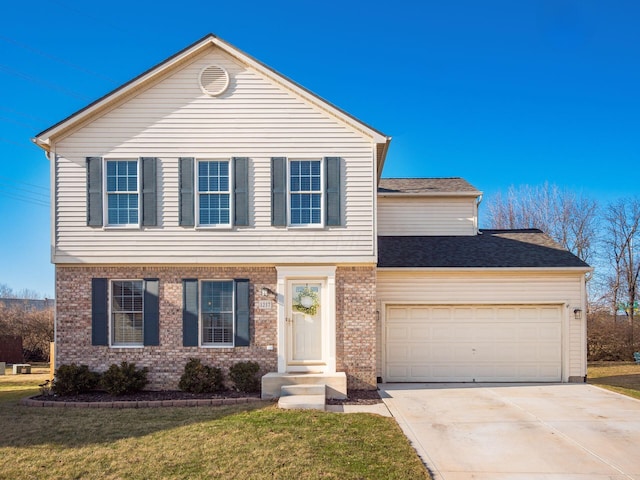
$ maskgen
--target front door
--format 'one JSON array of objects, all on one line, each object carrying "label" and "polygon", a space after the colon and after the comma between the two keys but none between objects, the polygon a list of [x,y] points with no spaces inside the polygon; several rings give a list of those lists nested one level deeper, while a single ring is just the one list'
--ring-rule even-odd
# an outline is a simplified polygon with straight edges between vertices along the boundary
[{"label": "front door", "polygon": [[322,283],[318,282],[290,281],[289,286],[289,296],[287,312],[288,338],[288,363],[291,370],[304,370],[315,365],[323,365],[323,350],[322,339],[323,335],[322,308]]}]

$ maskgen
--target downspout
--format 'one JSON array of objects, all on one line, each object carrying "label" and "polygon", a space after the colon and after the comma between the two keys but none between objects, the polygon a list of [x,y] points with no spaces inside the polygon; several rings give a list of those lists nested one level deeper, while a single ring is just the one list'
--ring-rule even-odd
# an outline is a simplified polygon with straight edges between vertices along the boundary
[{"label": "downspout", "polygon": [[[56,169],[56,153],[51,149],[51,145],[49,141],[44,142],[37,138],[32,138],[33,143],[44,150],[45,155],[49,162],[50,166],[50,218],[52,222],[50,238],[50,260],[54,265],[54,341],[54,349],[57,344],[57,300],[56,283],[57,270],[55,267],[55,209],[56,187],[55,175]],[[54,361],[53,370],[57,370],[59,361],[56,352],[53,352]]]},{"label": "downspout", "polygon": [[475,207],[476,209],[474,221],[475,223],[474,228],[475,226],[475,232],[477,236],[479,233],[479,207],[482,202],[483,198],[483,194],[480,194],[477,198]]}]

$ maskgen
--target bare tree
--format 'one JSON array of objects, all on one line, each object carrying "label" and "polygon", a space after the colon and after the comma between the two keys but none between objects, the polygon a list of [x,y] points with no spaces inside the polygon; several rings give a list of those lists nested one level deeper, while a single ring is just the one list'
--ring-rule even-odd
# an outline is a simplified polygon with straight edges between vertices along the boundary
[{"label": "bare tree", "polygon": [[488,202],[488,221],[491,228],[508,229],[537,228],[547,233],[555,240],[588,264],[594,259],[599,218],[597,202],[590,198],[546,183],[536,187],[525,185],[518,187],[511,186],[506,195],[499,193]]},{"label": "bare tree", "polygon": [[0,282],[0,298],[13,299],[24,299],[31,300],[42,299],[43,297],[41,294],[34,290],[28,289],[26,288],[19,291],[14,290],[6,284]]},{"label": "bare tree", "polygon": [[624,311],[629,319],[631,326],[633,326],[634,318],[638,311],[638,282],[640,274],[640,253],[637,248],[640,238],[640,198],[620,200],[609,205],[604,216],[607,234],[604,241],[611,269],[609,280],[609,301],[613,312]]}]

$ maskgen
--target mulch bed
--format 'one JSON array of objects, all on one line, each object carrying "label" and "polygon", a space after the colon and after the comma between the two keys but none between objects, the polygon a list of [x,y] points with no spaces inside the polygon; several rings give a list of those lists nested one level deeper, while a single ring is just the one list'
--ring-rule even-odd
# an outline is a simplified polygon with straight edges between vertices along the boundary
[{"label": "mulch bed", "polygon": [[[216,399],[245,398],[251,398],[260,399],[260,393],[243,393],[235,391],[226,391],[214,394],[210,393],[205,393],[199,394],[180,391],[144,391],[133,394],[118,396],[114,396],[102,391],[95,391],[93,392],[69,396],[42,395],[31,397],[32,400],[43,401],[66,402],[125,402],[179,400]],[[349,390],[347,399],[327,399],[327,405],[372,405],[382,402],[376,390]]]}]

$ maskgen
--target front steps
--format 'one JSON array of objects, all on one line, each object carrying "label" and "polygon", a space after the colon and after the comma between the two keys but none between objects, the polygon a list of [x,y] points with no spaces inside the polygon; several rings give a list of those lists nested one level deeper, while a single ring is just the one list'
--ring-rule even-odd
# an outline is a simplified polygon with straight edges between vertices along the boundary
[{"label": "front steps", "polygon": [[325,398],[342,399],[347,398],[347,381],[345,372],[331,373],[279,373],[273,372],[267,374],[262,377],[262,400],[270,400],[280,398],[282,394],[282,387],[296,385],[321,385],[325,387]]},{"label": "front steps", "polygon": [[278,404],[279,408],[286,409],[306,409],[325,410],[326,400],[326,385],[322,384],[304,384],[300,385],[286,385],[281,388],[281,392]]}]

